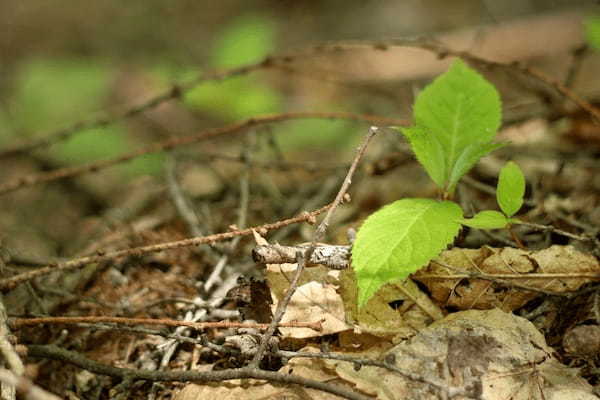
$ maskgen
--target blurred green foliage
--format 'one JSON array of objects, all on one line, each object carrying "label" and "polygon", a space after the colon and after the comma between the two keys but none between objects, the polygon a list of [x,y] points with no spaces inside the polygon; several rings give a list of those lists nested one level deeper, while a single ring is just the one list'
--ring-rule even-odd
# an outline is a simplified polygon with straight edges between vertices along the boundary
[{"label": "blurred green foliage", "polygon": [[[284,97],[258,76],[248,75],[219,82],[209,82],[201,84],[186,94],[184,101],[189,107],[226,121],[235,121],[262,114],[283,112],[285,108]],[[237,18],[224,28],[216,40],[210,57],[213,68],[229,68],[257,62],[275,51],[278,32],[277,27],[273,20],[263,15],[245,15]],[[355,142],[348,137],[350,123],[337,121],[307,120],[305,121],[295,121],[285,125],[284,131],[278,140],[283,150],[298,149],[319,146],[331,146],[342,147],[353,146]],[[316,110],[332,108],[316,105]]]},{"label": "blurred green foliage", "polygon": [[249,118],[257,115],[281,111],[283,100],[279,94],[271,88],[260,82],[255,77],[247,76],[229,79],[221,82],[209,82],[200,85],[186,94],[184,101],[190,108],[205,112],[214,117],[227,121],[232,121]]},{"label": "blurred green foliage", "polygon": [[318,150],[342,150],[355,146],[359,137],[355,125],[349,121],[335,120],[316,120],[300,120],[291,122],[285,126],[279,140],[280,145],[283,150],[303,149],[312,148]]},{"label": "blurred green foliage", "polygon": [[[8,113],[0,114],[0,143],[10,142],[15,134],[32,137],[41,135],[66,126],[70,123],[86,118],[106,108],[106,99],[110,92],[116,70],[115,66],[98,59],[88,58],[72,58],[64,59],[42,58],[32,60],[22,66],[13,87],[14,91]],[[236,121],[263,114],[283,112],[286,108],[284,97],[266,80],[264,75],[250,74],[220,81],[202,83],[185,94],[183,103],[192,110],[226,122]],[[279,32],[274,19],[265,14],[250,14],[240,16],[230,22],[215,37],[209,57],[211,68],[229,68],[256,62],[275,51]],[[145,144],[129,135],[125,124],[115,124],[106,127],[81,131],[64,142],[51,147],[49,154],[58,161],[68,165],[115,157]],[[326,146],[345,147],[354,143],[347,135],[350,131],[348,122],[308,120],[291,122],[282,126],[282,132],[279,142],[284,150]],[[187,67],[174,67],[163,60],[145,66],[146,71],[158,78],[166,87],[173,81],[182,81],[198,74],[197,68]],[[154,154],[139,158],[120,166],[127,174],[161,173],[163,155]],[[314,110],[331,109],[315,103]]]},{"label": "blurred green foliage", "polygon": [[[281,112],[283,105],[283,100],[280,94],[264,82],[259,77],[250,75],[238,77],[219,82],[210,82],[204,83],[186,93],[184,101],[187,106],[224,120],[230,121],[248,118],[256,115],[268,113]],[[275,50],[277,30],[273,20],[267,16],[259,15],[245,15],[237,18],[224,28],[215,41],[210,59],[213,68],[229,68],[257,62]]]},{"label": "blurred green foliage", "polygon": [[[21,69],[19,77],[15,84],[15,90],[11,110],[13,131],[28,136],[40,136],[52,130],[60,128],[79,118],[87,118],[95,112],[104,108],[104,99],[108,96],[113,75],[113,68],[100,60],[80,59],[38,59],[30,62]],[[63,164],[77,164],[116,156],[140,145],[129,138],[125,126],[113,125],[107,127],[81,131],[64,142],[52,147],[49,154]],[[161,156],[150,155],[141,160],[136,160],[119,167],[124,169],[128,174],[155,173],[161,170]]]},{"label": "blurred green foliage", "polygon": [[586,18],[584,22],[585,34],[587,42],[591,47],[597,50],[600,50],[600,16],[596,15],[597,16],[591,16]]},{"label": "blurred green foliage", "polygon": [[107,66],[95,60],[73,59],[39,59],[30,62],[22,67],[20,74],[15,85],[13,116],[17,130],[26,134],[44,133],[49,130],[64,126],[68,122],[79,117],[87,117],[90,113],[99,109],[103,99],[108,93],[111,71]]}]

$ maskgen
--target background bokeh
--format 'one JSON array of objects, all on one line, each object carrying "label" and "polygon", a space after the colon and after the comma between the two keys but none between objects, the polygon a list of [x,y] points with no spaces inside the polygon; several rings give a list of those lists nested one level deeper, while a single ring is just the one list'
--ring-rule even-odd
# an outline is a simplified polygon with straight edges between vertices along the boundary
[{"label": "background bokeh", "polygon": [[[187,83],[205,71],[222,70],[256,62],[271,54],[293,54],[324,42],[347,40],[381,40],[408,36],[445,35],[461,49],[471,50],[487,33],[517,24],[522,32],[481,47],[482,54],[506,60],[505,54],[548,66],[552,72],[563,73],[569,61],[569,51],[582,43],[581,18],[597,11],[593,2],[561,0],[497,1],[468,0],[446,1],[232,1],[135,1],[53,2],[34,0],[24,2],[0,0],[0,148],[6,148],[40,138],[76,122],[119,113],[156,96],[177,83]],[[182,99],[171,100],[134,118],[77,133],[65,141],[22,157],[0,160],[0,179],[7,181],[27,174],[114,157],[151,143],[264,114],[297,111],[339,111],[369,113],[395,118],[410,118],[413,96],[432,76],[442,71],[445,64],[429,54],[423,63],[421,56],[391,50],[382,54],[359,50],[338,55],[297,57],[289,70],[268,69],[220,81],[206,82],[186,92]],[[166,154],[150,154],[96,174],[30,189],[0,199],[0,219],[14,248],[23,248],[22,243],[45,243],[33,253],[52,255],[67,253],[62,242],[70,240],[82,216],[106,212],[140,187],[149,192],[149,182],[162,186]],[[346,160],[365,128],[350,122],[306,120],[265,128],[275,133],[268,148],[244,138],[226,139],[178,150],[178,156],[189,161],[190,175],[184,165],[185,189],[196,195],[205,195],[217,176],[230,182],[238,171],[229,166],[191,167],[199,155],[216,152],[238,155],[244,148],[253,147],[256,156],[266,155],[266,162],[284,156],[289,160],[318,162]],[[503,91],[506,118],[540,105],[531,90],[506,89],[506,81],[514,85],[514,77],[500,74],[492,80]],[[276,183],[266,185],[281,203],[289,190],[276,184],[293,184],[288,178],[269,177]],[[580,86],[585,95],[598,89],[585,78]],[[383,148],[399,146],[400,138],[385,138]],[[548,17],[557,19],[538,29],[535,21]],[[596,76],[592,62],[586,64],[590,76]]]}]

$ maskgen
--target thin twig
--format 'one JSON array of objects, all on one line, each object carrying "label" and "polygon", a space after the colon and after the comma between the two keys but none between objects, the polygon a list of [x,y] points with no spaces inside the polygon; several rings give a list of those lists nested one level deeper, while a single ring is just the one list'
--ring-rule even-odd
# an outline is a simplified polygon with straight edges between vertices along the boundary
[{"label": "thin twig", "polygon": [[[213,322],[195,322],[167,319],[135,318],[100,316],[84,316],[80,317],[52,317],[30,318],[11,318],[8,323],[15,329],[27,326],[35,326],[45,324],[64,324],[69,325],[83,323],[109,323],[127,325],[156,325],[176,327],[186,327],[198,330],[220,328],[218,329],[241,328],[252,328],[264,330],[268,328],[269,324],[234,322],[225,321]],[[301,328],[310,328],[318,331],[322,329],[320,322],[313,323],[297,322],[291,322],[278,325],[282,327]]]},{"label": "thin twig", "polygon": [[564,81],[564,85],[569,88],[572,88],[579,73],[583,64],[583,60],[590,50],[588,46],[585,44],[573,50],[572,54],[572,58]]},{"label": "thin twig", "polygon": [[378,128],[373,126],[369,130],[362,143],[358,149],[355,157],[343,182],[331,206],[328,210],[324,218],[315,231],[310,246],[304,251],[297,251],[297,257],[298,265],[289,287],[284,297],[278,304],[270,326],[261,338],[261,342],[253,359],[248,366],[257,369],[267,349],[269,342],[284,314],[291,299],[297,288],[302,272],[306,266],[307,260],[310,260],[317,244],[317,242],[321,240],[329,225],[331,217],[337,208],[344,200],[347,196],[347,191],[351,183],[355,171],[370,141],[378,131]]},{"label": "thin twig", "polygon": [[80,175],[85,173],[96,172],[136,158],[145,155],[170,150],[176,147],[195,143],[220,136],[236,134],[246,131],[255,126],[297,119],[338,119],[358,121],[387,125],[406,125],[407,121],[371,115],[337,112],[292,112],[251,118],[243,121],[222,127],[205,130],[193,135],[176,137],[160,142],[151,144],[114,158],[92,162],[77,166],[61,168],[38,174],[25,176],[0,185],[0,195],[38,184]]},{"label": "thin twig", "polygon": [[[327,352],[300,352],[284,350],[277,350],[268,354],[286,359],[299,358],[310,358],[334,360],[346,362],[361,366],[372,366],[384,369],[398,374],[409,380],[427,384],[441,391],[450,391],[454,393],[459,392],[459,388],[449,388],[441,382],[436,381],[410,371],[404,370],[386,361],[379,361],[366,358],[355,357],[350,355]],[[227,346],[218,345],[207,340],[206,336],[201,336],[198,338],[193,338],[163,331],[158,331],[144,328],[123,326],[102,325],[94,324],[95,325],[81,324],[93,329],[112,330],[127,332],[138,334],[159,336],[179,341],[203,346],[222,354],[229,355],[239,355],[239,349]]]},{"label": "thin twig", "polygon": [[[177,146],[193,143],[212,137],[226,134],[237,133],[256,125],[261,124],[296,118],[335,118],[361,120],[384,125],[404,125],[408,122],[386,118],[343,113],[289,113],[251,119],[243,122],[225,127],[208,130],[195,135],[176,138],[163,142],[150,145],[113,159],[105,160],[74,167],[64,168],[36,175],[26,176],[10,182],[0,185],[0,195],[25,187],[31,186],[36,184],[78,175],[89,172],[94,172],[143,155],[171,149]],[[344,42],[314,47],[313,52],[321,52],[326,50],[339,51],[350,50],[355,48],[366,47],[378,50],[384,50],[392,46],[407,46],[416,47],[431,51],[442,57],[451,56],[461,57],[472,62],[492,67],[499,67],[525,74],[551,87],[592,115],[595,119],[600,120],[600,111],[584,99],[556,79],[550,77],[538,69],[517,64],[505,64],[476,57],[467,52],[452,50],[432,40],[418,39],[410,40],[403,39],[380,42]]]},{"label": "thin twig", "polygon": [[[295,204],[295,201],[290,201],[286,203],[286,209],[288,209],[292,212],[299,212],[303,209],[311,209],[320,204],[322,204],[330,198],[336,192],[340,185],[343,178],[339,173],[326,178],[324,182],[318,182],[318,191],[313,195],[308,191],[305,190],[307,186],[313,186],[304,184],[302,189],[303,191],[298,193],[297,199],[304,199],[301,204]],[[274,242],[282,241],[296,230],[298,226],[290,225],[274,233],[270,239]],[[348,166],[343,170],[346,171],[349,166]],[[306,200],[306,198],[310,195],[311,197]]]},{"label": "thin twig", "polygon": [[596,239],[585,234],[583,235],[572,234],[572,233],[556,228],[550,225],[546,225],[527,222],[522,221],[518,224],[540,231],[549,231],[568,238],[580,241],[589,242],[595,242]]},{"label": "thin twig", "polygon": [[324,352],[319,353],[311,352],[303,352],[285,351],[281,350],[275,353],[279,356],[284,357],[289,359],[294,358],[313,358],[335,360],[351,363],[358,366],[371,366],[381,368],[395,373],[409,380],[426,384],[431,386],[443,393],[451,394],[454,396],[466,394],[465,388],[457,387],[449,387],[442,382],[433,380],[421,375],[400,368],[388,362],[359,358],[347,355]]},{"label": "thin twig", "polygon": [[155,382],[160,381],[197,382],[201,383],[239,379],[246,379],[251,378],[286,384],[295,384],[333,394],[350,400],[372,400],[370,398],[342,387],[301,377],[296,375],[260,370],[251,368],[231,369],[220,371],[154,371],[113,367],[89,359],[78,353],[60,348],[54,345],[28,345],[28,356],[58,360],[72,364],[94,373],[121,379],[147,380]]},{"label": "thin twig", "polygon": [[[51,133],[38,133],[30,136],[40,138],[24,143],[18,144],[0,152],[0,159],[29,152],[36,149],[47,147],[69,138],[79,132],[90,129],[106,127],[130,118],[140,115],[157,107],[164,103],[181,98],[188,91],[194,89],[203,83],[210,81],[220,81],[249,74],[258,71],[272,68],[293,73],[298,73],[297,69],[289,68],[290,64],[298,60],[304,60],[308,57],[320,55],[325,52],[336,52],[340,50],[333,47],[315,46],[306,50],[302,50],[292,53],[268,56],[258,62],[237,67],[231,69],[210,71],[200,75],[186,82],[174,84],[167,90],[155,96],[140,104],[113,114],[79,121]],[[310,79],[315,79],[315,73],[305,73]],[[336,81],[336,83],[347,85],[346,81]]]},{"label": "thin twig", "polygon": [[[256,168],[268,170],[272,169],[278,171],[282,170],[297,169],[304,170],[309,172],[330,171],[334,171],[343,169],[346,170],[349,166],[345,164],[332,162],[321,161],[305,161],[297,162],[285,160],[272,159],[263,161],[259,160],[245,160],[244,157],[215,153],[204,152],[200,154],[194,154],[188,157],[197,160],[210,162],[216,160],[244,164],[250,168]],[[181,156],[185,157],[188,155],[184,154]]]},{"label": "thin twig", "polygon": [[104,252],[100,251],[95,255],[78,258],[68,261],[50,265],[11,277],[0,280],[0,291],[8,290],[13,288],[17,285],[35,278],[55,272],[62,272],[77,269],[89,264],[94,263],[103,262],[126,256],[134,256],[139,257],[146,254],[217,242],[227,240],[239,236],[251,235],[253,231],[261,232],[265,232],[293,224],[310,221],[330,208],[332,203],[311,212],[306,212],[296,217],[272,223],[250,228],[200,237],[190,238],[172,242],[168,242],[109,252]]}]

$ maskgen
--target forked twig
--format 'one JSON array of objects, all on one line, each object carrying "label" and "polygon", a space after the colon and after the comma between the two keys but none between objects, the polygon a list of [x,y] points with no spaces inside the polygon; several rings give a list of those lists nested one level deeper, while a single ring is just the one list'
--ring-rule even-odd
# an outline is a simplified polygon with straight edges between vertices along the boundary
[{"label": "forked twig", "polygon": [[269,329],[263,334],[260,344],[254,357],[248,367],[258,369],[260,362],[263,358],[269,342],[282,318],[292,297],[296,290],[302,273],[307,264],[307,260],[310,260],[317,245],[317,242],[321,240],[329,225],[331,217],[337,208],[347,197],[347,192],[359,162],[365,152],[370,141],[378,131],[378,128],[373,126],[369,130],[362,143],[358,149],[355,157],[343,182],[335,198],[322,221],[315,230],[311,244],[306,250],[297,252],[297,259],[298,265],[287,292],[281,301],[279,302]]}]

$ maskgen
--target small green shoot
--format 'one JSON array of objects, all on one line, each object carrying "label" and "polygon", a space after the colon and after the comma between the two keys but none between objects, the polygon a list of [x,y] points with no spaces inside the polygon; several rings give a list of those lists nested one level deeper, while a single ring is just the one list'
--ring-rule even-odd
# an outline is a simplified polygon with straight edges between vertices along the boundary
[{"label": "small green shoot", "polygon": [[[369,216],[361,227],[353,244],[352,263],[356,273],[358,290],[358,306],[362,308],[379,288],[389,282],[402,280],[424,266],[448,246],[454,239],[463,225],[481,229],[495,229],[504,228],[519,220],[511,218],[522,206],[525,184],[523,174],[515,163],[510,162],[501,171],[497,193],[497,200],[503,212],[488,210],[480,212],[470,219],[463,218],[463,212],[459,205],[451,201],[438,201],[431,199],[402,199],[386,206]],[[414,107],[415,126],[400,129],[408,140],[417,159],[424,167],[430,177],[443,192],[445,198],[451,197],[460,179],[484,156],[506,144],[493,142],[501,119],[501,104],[499,96],[494,86],[460,60],[456,60],[447,72],[436,79],[417,97]]]},{"label": "small green shoot", "polygon": [[456,60],[447,72],[439,77],[422,91],[416,100],[414,107],[415,126],[401,129],[402,133],[407,137],[418,160],[425,168],[432,180],[444,191],[452,194],[460,178],[470,170],[479,159],[505,144],[492,143],[501,121],[501,104],[499,96],[494,86],[460,60]]},{"label": "small green shoot", "polygon": [[511,161],[510,161],[501,170],[499,177],[496,194],[497,202],[504,214],[510,218],[522,207],[525,191],[525,179],[521,170],[517,164]]},{"label": "small green shoot", "polygon": [[506,227],[511,221],[502,213],[497,211],[491,210],[486,210],[478,213],[471,218],[468,219],[464,218],[460,220],[461,224],[470,227],[480,229],[501,229]]}]

